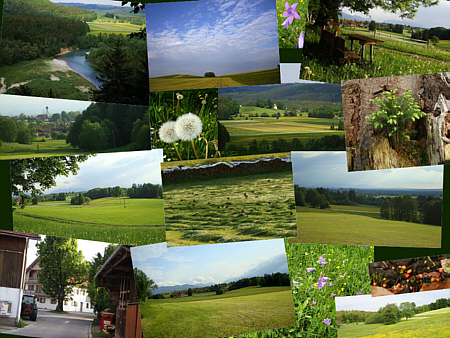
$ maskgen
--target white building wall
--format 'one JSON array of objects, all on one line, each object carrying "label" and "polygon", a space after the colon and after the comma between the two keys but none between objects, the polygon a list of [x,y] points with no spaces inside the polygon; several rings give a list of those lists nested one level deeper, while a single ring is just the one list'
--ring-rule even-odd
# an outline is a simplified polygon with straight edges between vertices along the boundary
[{"label": "white building wall", "polygon": [[[81,288],[73,287],[73,293],[69,296],[69,300],[65,301],[63,307],[64,311],[73,312],[77,312],[94,313],[91,302],[86,290]],[[53,304],[51,299],[47,297],[39,297],[38,305],[38,309],[45,309],[56,310],[57,302]],[[84,295],[82,294],[84,290]]]},{"label": "white building wall", "polygon": [[8,312],[3,309],[4,314],[2,314],[2,310],[0,307],[0,324],[2,322],[6,325],[15,325],[20,317],[21,303],[21,290],[17,288],[12,288],[0,287],[0,302],[4,301],[5,302],[11,302],[11,313]]}]

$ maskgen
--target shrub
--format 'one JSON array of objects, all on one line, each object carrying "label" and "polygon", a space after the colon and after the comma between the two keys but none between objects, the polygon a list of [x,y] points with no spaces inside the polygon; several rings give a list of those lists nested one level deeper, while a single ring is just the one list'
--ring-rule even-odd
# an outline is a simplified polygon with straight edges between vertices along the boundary
[{"label": "shrub", "polygon": [[363,323],[367,324],[371,324],[382,323],[384,322],[382,314],[377,312],[378,313],[375,313],[366,318],[365,322]]}]

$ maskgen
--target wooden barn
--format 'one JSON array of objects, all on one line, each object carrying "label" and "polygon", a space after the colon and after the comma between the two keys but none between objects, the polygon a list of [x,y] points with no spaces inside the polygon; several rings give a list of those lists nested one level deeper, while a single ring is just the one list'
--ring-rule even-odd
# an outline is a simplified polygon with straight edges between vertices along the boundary
[{"label": "wooden barn", "polygon": [[141,338],[142,329],[138,301],[137,291],[136,289],[130,247],[126,245],[119,245],[96,274],[99,282],[99,286],[105,287],[112,300],[117,306],[115,322],[115,338]]},{"label": "wooden barn", "polygon": [[23,233],[5,230],[0,230],[0,325],[17,326],[20,316],[23,292],[25,280],[26,260],[29,240],[41,240],[40,235]]}]

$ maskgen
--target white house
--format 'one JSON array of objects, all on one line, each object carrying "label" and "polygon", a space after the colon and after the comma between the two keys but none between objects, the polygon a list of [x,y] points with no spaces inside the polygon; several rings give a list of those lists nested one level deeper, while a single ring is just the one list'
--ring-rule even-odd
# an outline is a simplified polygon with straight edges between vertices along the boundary
[{"label": "white house", "polygon": [[[26,270],[24,294],[34,295],[37,299],[38,309],[46,309],[55,310],[57,305],[57,300],[49,297],[45,294],[42,288],[42,284],[39,284],[38,279],[38,274],[41,269],[38,264],[39,260],[37,257]],[[94,312],[93,305],[91,302],[85,287],[88,283],[84,283],[81,285],[73,287],[73,293],[69,296],[69,300],[64,301],[64,311],[74,311],[92,313]]]}]

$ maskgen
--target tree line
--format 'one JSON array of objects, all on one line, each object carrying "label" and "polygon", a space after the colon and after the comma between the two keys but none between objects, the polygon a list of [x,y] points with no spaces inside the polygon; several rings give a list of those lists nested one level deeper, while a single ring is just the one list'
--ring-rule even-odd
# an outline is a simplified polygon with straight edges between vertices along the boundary
[{"label": "tree line", "polygon": [[122,197],[126,196],[132,198],[163,198],[161,185],[157,184],[146,183],[142,184],[137,184],[133,183],[131,188],[122,188],[119,186],[104,188],[97,188],[91,189],[83,194],[84,196],[92,199],[96,199],[108,197]]},{"label": "tree line", "polygon": [[20,144],[31,144],[37,131],[37,123],[27,123],[24,121],[16,120],[4,116],[0,118],[0,144],[3,142],[16,142]]},{"label": "tree line", "polygon": [[[83,150],[91,151],[94,150],[101,150],[130,144],[132,140],[133,129],[136,122],[141,120],[146,112],[147,107],[134,105],[123,105],[107,103],[93,103],[80,114],[75,119],[70,128],[66,139],[66,143]],[[147,139],[146,149],[150,149],[150,131],[147,125],[146,133]]]},{"label": "tree line", "polygon": [[356,323],[372,324],[381,323],[387,325],[395,324],[403,317],[407,320],[417,314],[435,310],[442,308],[450,307],[450,299],[441,298],[429,304],[418,306],[413,302],[403,302],[399,305],[390,303],[380,308],[377,312],[359,311],[351,310],[353,311],[336,311],[336,318],[338,325]]},{"label": "tree line", "polygon": [[385,219],[412,222],[422,222],[426,224],[441,225],[442,205],[442,199],[430,196],[419,196],[417,199],[413,198],[409,195],[399,197],[389,198],[382,203],[380,209],[380,216]]}]

